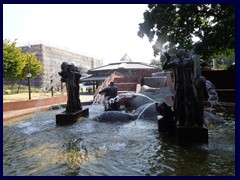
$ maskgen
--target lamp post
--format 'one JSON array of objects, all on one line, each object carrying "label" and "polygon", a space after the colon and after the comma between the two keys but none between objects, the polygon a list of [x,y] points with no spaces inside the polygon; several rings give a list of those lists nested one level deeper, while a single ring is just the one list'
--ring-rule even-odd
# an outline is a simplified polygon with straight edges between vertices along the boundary
[{"label": "lamp post", "polygon": [[31,100],[31,92],[30,83],[30,79],[32,76],[33,75],[29,72],[27,75],[28,80],[28,84],[29,94],[29,100]]},{"label": "lamp post", "polygon": [[52,84],[53,82],[52,75],[51,77],[51,82],[50,80],[51,86],[51,95],[53,98],[54,92],[54,90],[53,92],[54,88]]}]

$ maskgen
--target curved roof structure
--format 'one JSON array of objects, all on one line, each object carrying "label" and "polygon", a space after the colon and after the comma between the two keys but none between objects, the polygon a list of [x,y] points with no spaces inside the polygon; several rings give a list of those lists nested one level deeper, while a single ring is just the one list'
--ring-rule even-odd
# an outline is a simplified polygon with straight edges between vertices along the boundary
[{"label": "curved roof structure", "polygon": [[89,70],[89,73],[91,73],[99,71],[105,71],[121,69],[156,69],[156,67],[149,65],[146,64],[141,62],[124,61],[123,62],[111,63],[110,64]]},{"label": "curved roof structure", "polygon": [[128,69],[129,70],[135,70],[139,72],[142,70],[143,71],[147,70],[153,71],[157,69],[155,66],[152,66],[142,62],[133,62],[130,57],[126,54],[120,60],[119,62],[113,63],[99,67],[91,69],[88,72],[88,74],[92,74],[86,77],[82,77],[81,80],[82,82],[87,81],[98,81],[106,79],[112,72],[123,73],[122,76],[124,76],[125,72],[129,73]]}]

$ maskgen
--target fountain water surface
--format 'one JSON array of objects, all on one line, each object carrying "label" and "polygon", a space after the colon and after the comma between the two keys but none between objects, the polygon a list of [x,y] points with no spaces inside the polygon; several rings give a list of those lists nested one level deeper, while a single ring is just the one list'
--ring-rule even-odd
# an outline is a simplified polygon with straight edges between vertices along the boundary
[{"label": "fountain water surface", "polygon": [[89,108],[89,117],[82,117],[80,121],[70,126],[56,126],[55,115],[63,110],[56,110],[37,113],[34,117],[30,118],[26,117],[4,122],[3,133],[3,176],[30,175],[47,175],[62,176],[75,175],[79,176],[100,175],[114,176],[117,175],[163,175],[165,176],[172,175],[235,175],[235,119],[229,120],[218,129],[213,130],[209,130],[209,143],[206,145],[186,147],[180,147],[174,143],[171,139],[163,139],[159,135],[157,127],[157,121],[146,119],[140,117],[137,121],[132,121],[123,123],[102,123],[92,120],[96,116],[102,113],[104,109],[102,105],[91,105]]}]

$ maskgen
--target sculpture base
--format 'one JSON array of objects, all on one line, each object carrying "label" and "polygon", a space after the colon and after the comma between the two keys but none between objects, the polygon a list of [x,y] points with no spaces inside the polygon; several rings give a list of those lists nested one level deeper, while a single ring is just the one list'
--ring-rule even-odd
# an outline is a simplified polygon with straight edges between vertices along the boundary
[{"label": "sculpture base", "polygon": [[187,144],[204,143],[208,143],[208,129],[204,128],[194,127],[177,127],[176,130],[176,139],[178,144]]},{"label": "sculpture base", "polygon": [[65,126],[70,125],[76,123],[79,119],[81,117],[85,117],[89,115],[89,110],[90,109],[86,108],[82,110],[74,113],[68,113],[62,112],[61,114],[57,114],[56,117],[56,124],[60,126]]}]

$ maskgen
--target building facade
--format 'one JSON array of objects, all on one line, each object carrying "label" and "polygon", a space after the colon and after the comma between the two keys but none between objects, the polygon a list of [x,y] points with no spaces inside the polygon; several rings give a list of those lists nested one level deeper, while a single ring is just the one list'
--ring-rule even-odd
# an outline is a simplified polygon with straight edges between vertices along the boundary
[{"label": "building facade", "polygon": [[124,55],[124,56],[119,62],[111,63],[110,64],[95,68],[89,70],[88,72],[89,76],[80,79],[80,82],[91,85],[93,85],[93,89],[97,89],[107,78],[111,76],[111,74],[115,73],[120,74],[118,75],[123,77],[118,77],[113,80],[113,81],[118,84],[119,89],[121,89],[121,86],[125,86],[122,90],[123,92],[125,87],[126,86],[130,86],[130,82],[132,85],[133,83],[138,84],[142,84],[143,82],[144,77],[151,77],[153,72],[154,73],[158,72],[161,70],[160,69],[154,66],[152,66],[142,62],[135,62],[130,59],[127,55]]},{"label": "building facade", "polygon": [[44,87],[48,85],[46,84],[53,83],[60,80],[60,76],[58,74],[61,70],[61,66],[62,62],[67,61],[65,62],[73,63],[79,68],[83,77],[86,76],[88,70],[102,66],[102,60],[96,59],[92,57],[81,55],[77,53],[71,52],[67,50],[49,46],[41,44],[37,44],[35,45],[21,46],[22,52],[24,53],[28,52],[30,54],[34,54],[39,61],[41,62],[42,66],[42,71],[40,75],[35,78],[31,80],[31,85],[35,87]]}]

